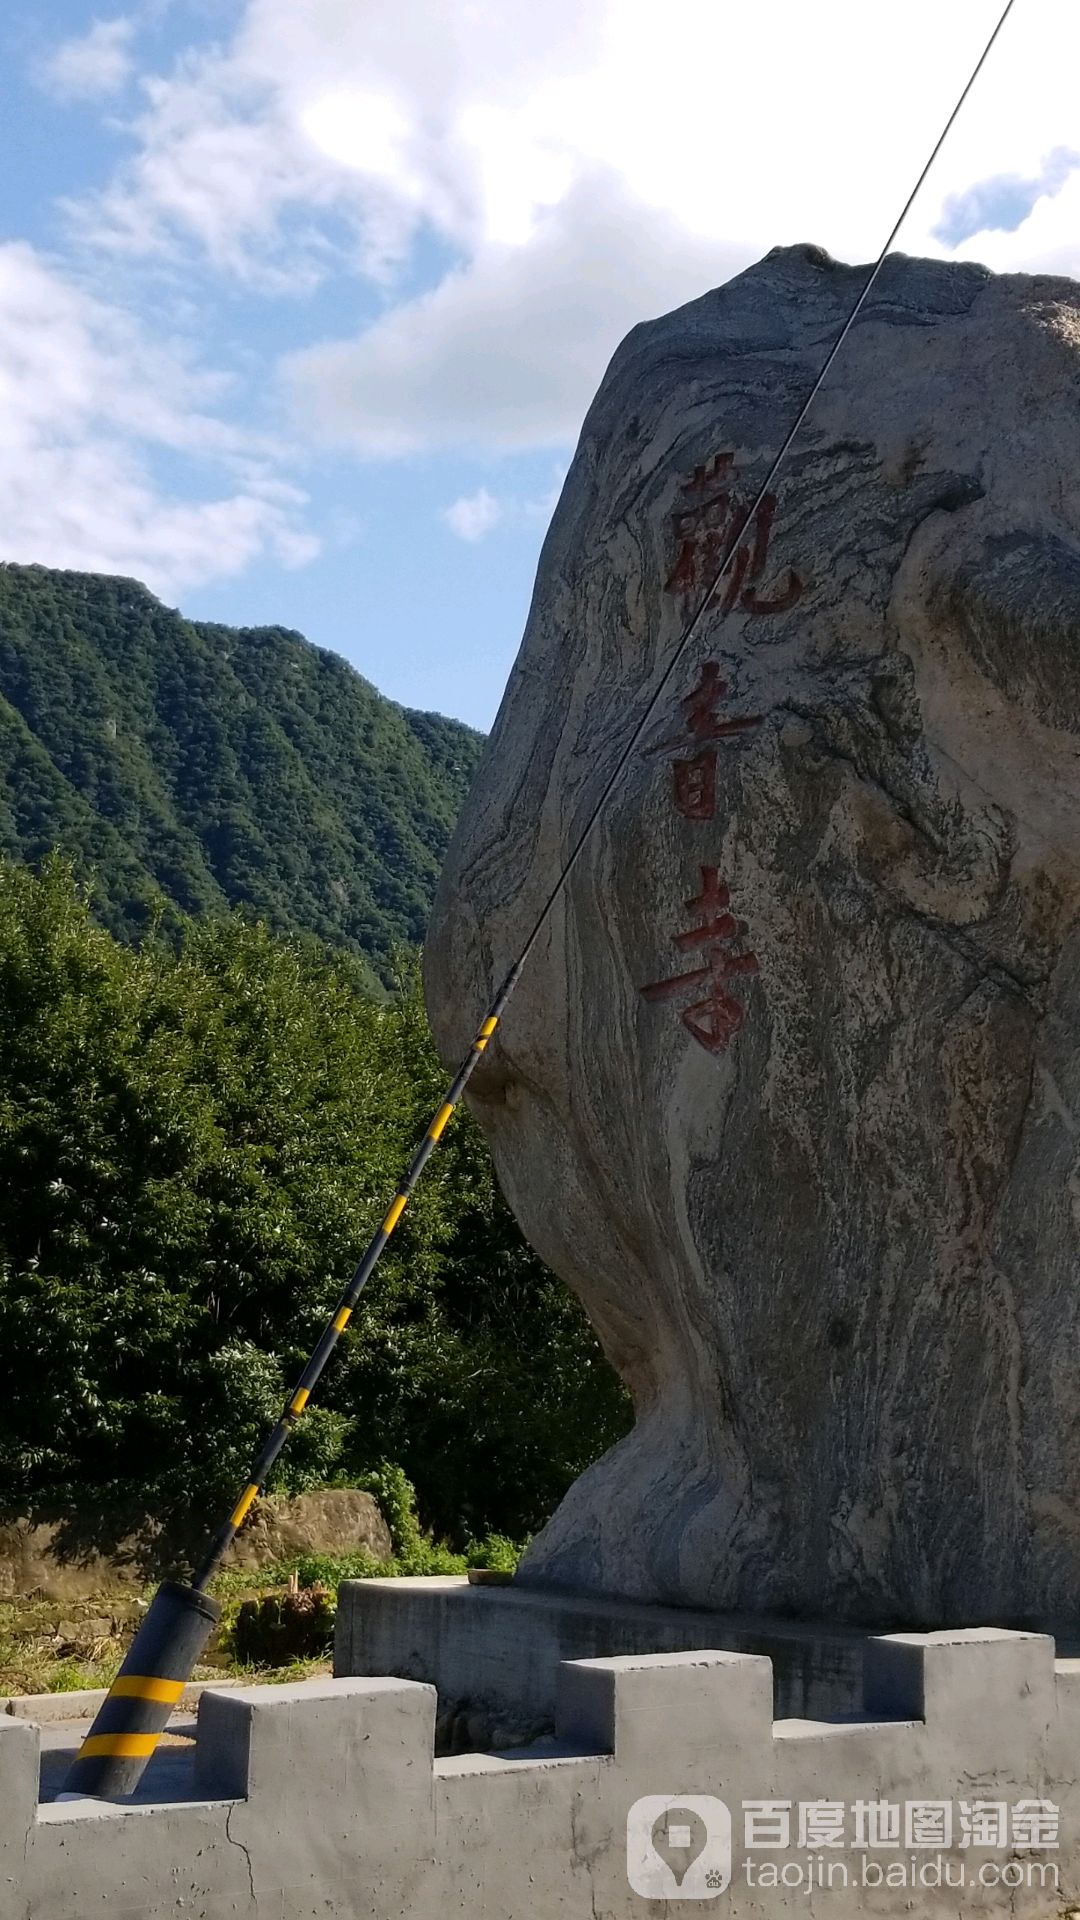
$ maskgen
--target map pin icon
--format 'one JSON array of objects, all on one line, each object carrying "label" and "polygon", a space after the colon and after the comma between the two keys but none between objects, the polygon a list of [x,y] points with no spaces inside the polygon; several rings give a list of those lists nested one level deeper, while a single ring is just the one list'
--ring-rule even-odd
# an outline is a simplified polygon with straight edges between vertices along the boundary
[{"label": "map pin icon", "polygon": [[655,1822],[651,1837],[654,1850],[669,1869],[680,1888],[688,1870],[705,1849],[708,1839],[708,1831],[701,1816],[689,1809],[671,1805]]}]

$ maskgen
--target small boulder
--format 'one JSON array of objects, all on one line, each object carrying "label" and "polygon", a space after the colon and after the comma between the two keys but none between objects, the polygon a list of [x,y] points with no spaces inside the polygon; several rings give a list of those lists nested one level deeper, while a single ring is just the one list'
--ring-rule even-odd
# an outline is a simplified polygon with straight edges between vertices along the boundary
[{"label": "small boulder", "polygon": [[256,1572],[270,1564],[305,1554],[344,1555],[367,1551],[376,1561],[388,1561],[394,1552],[391,1537],[375,1498],[358,1489],[321,1489],[290,1496],[270,1496],[259,1501],[233,1546],[227,1565],[232,1570]]}]

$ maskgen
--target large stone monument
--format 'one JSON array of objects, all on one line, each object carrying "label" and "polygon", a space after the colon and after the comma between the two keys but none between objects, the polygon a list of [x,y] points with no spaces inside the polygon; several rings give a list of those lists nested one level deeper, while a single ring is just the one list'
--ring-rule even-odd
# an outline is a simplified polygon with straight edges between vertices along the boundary
[{"label": "large stone monument", "polygon": [[[533,1246],[578,1293],[637,1408],[633,1433],[577,1482],[524,1561],[523,1581],[625,1598],[903,1626],[1080,1624],[1080,286],[894,257],[622,775],[472,1087],[507,1196]],[[426,956],[430,1013],[447,1059],[460,1057],[489,994],[518,950],[787,430],[865,274],[802,246],[777,252],[731,283],[628,336],[592,405],[544,550],[525,638],[445,871]]]}]

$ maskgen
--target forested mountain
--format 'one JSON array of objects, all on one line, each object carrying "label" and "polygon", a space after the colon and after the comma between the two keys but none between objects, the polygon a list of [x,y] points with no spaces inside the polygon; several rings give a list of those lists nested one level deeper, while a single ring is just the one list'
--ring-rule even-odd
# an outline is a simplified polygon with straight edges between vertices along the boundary
[{"label": "forested mountain", "polygon": [[0,852],[34,863],[56,845],[95,873],[94,912],[111,931],[128,939],[145,927],[155,895],[196,916],[243,902],[280,931],[302,931],[361,952],[384,980],[392,943],[420,941],[447,839],[482,746],[482,736],[454,720],[400,708],[382,696],[341,658],[280,627],[236,629],[186,620],[133,580],[0,564]]}]

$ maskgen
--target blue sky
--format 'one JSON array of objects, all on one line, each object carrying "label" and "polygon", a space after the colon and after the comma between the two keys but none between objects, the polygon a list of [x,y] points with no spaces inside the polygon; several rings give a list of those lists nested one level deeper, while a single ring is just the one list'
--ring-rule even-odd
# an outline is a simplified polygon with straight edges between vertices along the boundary
[{"label": "blue sky", "polygon": [[[0,390],[7,430],[0,448],[0,558],[134,574],[195,618],[292,625],[343,654],[391,697],[489,725],[520,636],[541,542],[585,409],[613,349],[629,327],[722,281],[775,244],[810,238],[851,259],[872,256],[999,9],[999,0],[908,0],[900,35],[864,0],[776,1],[765,48],[756,12],[725,0],[583,0],[462,0],[452,9],[409,0],[145,0],[133,6],[10,0],[0,27],[6,94],[0,125]],[[1080,27],[1054,0],[1023,0],[901,242],[907,251],[984,260],[994,268],[1080,272],[1080,112],[1073,100]]]}]

